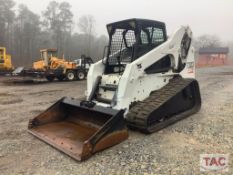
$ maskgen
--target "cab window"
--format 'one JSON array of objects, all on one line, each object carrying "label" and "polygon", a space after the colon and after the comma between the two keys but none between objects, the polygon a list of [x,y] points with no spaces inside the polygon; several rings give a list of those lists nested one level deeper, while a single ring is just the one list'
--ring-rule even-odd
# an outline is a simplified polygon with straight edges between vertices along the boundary
[{"label": "cab window", "polygon": [[141,30],[141,43],[144,44],[151,44],[158,45],[164,42],[165,41],[165,37],[164,34],[163,29],[155,27],[148,27]]}]

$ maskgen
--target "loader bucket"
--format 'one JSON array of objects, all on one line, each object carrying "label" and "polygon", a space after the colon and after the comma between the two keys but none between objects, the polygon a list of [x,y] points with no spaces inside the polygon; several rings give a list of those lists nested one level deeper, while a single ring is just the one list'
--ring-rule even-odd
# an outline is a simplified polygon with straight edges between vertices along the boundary
[{"label": "loader bucket", "polygon": [[84,160],[88,158],[93,154],[97,152],[117,144],[123,141],[128,138],[128,134],[123,116],[124,112],[123,110],[116,110],[95,105],[91,106],[83,105],[83,102],[70,98],[63,98],[52,106],[44,112],[35,118],[30,120],[28,128],[29,132],[35,136],[75,159],[80,161]]}]

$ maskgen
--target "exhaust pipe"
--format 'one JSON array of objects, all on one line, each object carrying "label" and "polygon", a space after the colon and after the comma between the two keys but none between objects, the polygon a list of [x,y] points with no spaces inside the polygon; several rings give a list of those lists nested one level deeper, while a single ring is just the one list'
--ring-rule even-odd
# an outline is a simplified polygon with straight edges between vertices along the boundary
[{"label": "exhaust pipe", "polygon": [[72,98],[68,98],[64,97],[53,105],[40,115],[29,121],[28,130],[30,133],[61,151],[67,154],[73,158],[79,161],[85,160],[91,156],[95,153],[117,144],[127,139],[128,137],[128,132],[123,115],[125,110],[116,110],[109,108],[98,106],[91,102],[81,102]]}]

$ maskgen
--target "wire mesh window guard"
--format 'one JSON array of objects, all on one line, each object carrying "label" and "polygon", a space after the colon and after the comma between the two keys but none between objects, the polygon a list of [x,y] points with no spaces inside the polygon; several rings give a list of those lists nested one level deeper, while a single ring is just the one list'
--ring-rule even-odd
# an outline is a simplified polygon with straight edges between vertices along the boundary
[{"label": "wire mesh window guard", "polygon": [[134,31],[130,30],[118,29],[117,28],[115,32],[112,36],[111,46],[109,56],[108,63],[111,65],[121,64],[125,62],[131,62],[132,57],[133,53],[133,46],[136,42],[135,34]]},{"label": "wire mesh window guard", "polygon": [[148,27],[141,30],[141,40],[142,44],[146,44],[151,43],[157,45],[163,42],[164,42],[165,38],[164,37],[163,30],[159,28],[152,27]]},{"label": "wire mesh window guard", "polygon": [[163,42],[164,42],[165,39],[164,36],[163,30],[159,28],[153,28],[152,41],[153,44],[159,44]]},{"label": "wire mesh window guard", "polygon": [[111,65],[117,65],[126,64],[133,61],[159,45],[165,41],[165,39],[164,30],[160,28],[156,27],[148,27],[141,29],[141,30],[139,34],[140,40],[136,42],[136,34],[134,30],[124,29],[115,29],[115,31],[111,37],[111,44],[110,49],[108,55],[108,64]]},{"label": "wire mesh window guard", "polygon": [[141,37],[140,35],[141,39],[142,44],[149,44],[148,36],[146,32],[142,30],[141,33]]}]

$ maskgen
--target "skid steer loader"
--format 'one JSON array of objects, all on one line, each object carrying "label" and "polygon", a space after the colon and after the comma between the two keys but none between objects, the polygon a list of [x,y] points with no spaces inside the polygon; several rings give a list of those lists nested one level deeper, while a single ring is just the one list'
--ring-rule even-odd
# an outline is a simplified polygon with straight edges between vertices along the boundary
[{"label": "skid steer loader", "polygon": [[65,97],[41,114],[29,122],[29,132],[77,160],[84,160],[88,158],[93,154],[123,141],[128,137],[127,127],[147,133],[152,133],[180,120],[198,111],[201,105],[201,100],[198,82],[195,79],[194,50],[192,46],[192,33],[189,27],[182,26],[172,35],[168,39],[164,22],[140,19],[129,19],[107,25],[107,29],[109,34],[109,44],[105,49],[105,57],[100,61],[92,65],[88,73],[86,99],[85,101]]}]

